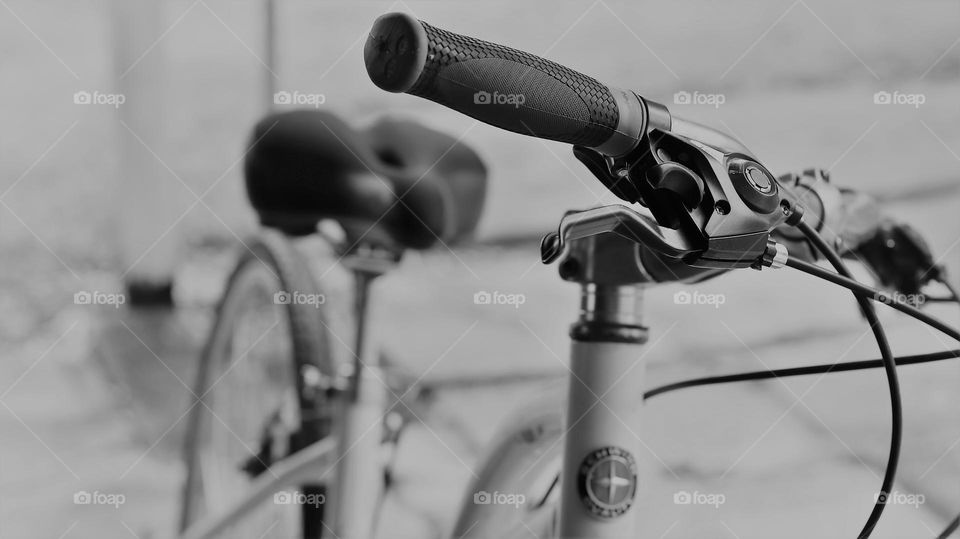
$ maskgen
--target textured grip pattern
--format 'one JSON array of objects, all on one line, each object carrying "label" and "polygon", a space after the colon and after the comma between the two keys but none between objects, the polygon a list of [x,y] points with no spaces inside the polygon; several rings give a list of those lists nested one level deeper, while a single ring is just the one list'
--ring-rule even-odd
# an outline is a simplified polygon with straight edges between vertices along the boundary
[{"label": "textured grip pattern", "polygon": [[429,40],[426,61],[421,75],[407,92],[439,103],[495,126],[519,133],[589,147],[598,146],[608,140],[618,127],[619,113],[617,104],[609,88],[592,78],[548,60],[515,49],[442,30],[420,21]]}]

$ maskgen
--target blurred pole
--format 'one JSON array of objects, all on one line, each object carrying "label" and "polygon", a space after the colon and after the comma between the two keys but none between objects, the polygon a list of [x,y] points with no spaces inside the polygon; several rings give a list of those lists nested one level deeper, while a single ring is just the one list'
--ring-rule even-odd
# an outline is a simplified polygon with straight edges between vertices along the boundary
[{"label": "blurred pole", "polygon": [[[115,0],[111,3],[115,76],[118,91],[127,99],[120,109],[119,140],[121,182],[118,195],[118,228],[121,244],[121,257],[129,305],[134,306],[172,306],[172,286],[183,238],[175,222],[182,205],[178,192],[182,187],[155,155],[163,159],[174,159],[163,152],[166,140],[166,120],[169,68],[165,39],[161,37],[166,28],[164,2],[156,0]],[[277,68],[277,0],[264,0],[264,62],[268,68],[264,74],[262,99],[266,110],[272,108],[277,85],[275,75]]]},{"label": "blurred pole", "polygon": [[264,78],[264,101],[268,110],[273,107],[274,99],[274,95],[278,90],[274,75],[277,71],[277,0],[264,0],[265,18],[264,41],[264,61],[268,68]]},{"label": "blurred pole", "polygon": [[132,306],[172,306],[172,283],[182,238],[176,222],[183,205],[178,200],[183,187],[160,160],[174,158],[164,151],[166,138],[165,127],[169,71],[165,43],[161,36],[165,30],[163,2],[156,0],[115,0],[111,3],[114,57],[117,89],[127,99],[119,111],[121,121],[118,125],[121,176],[118,196],[117,227],[121,240],[121,257],[128,302]]}]

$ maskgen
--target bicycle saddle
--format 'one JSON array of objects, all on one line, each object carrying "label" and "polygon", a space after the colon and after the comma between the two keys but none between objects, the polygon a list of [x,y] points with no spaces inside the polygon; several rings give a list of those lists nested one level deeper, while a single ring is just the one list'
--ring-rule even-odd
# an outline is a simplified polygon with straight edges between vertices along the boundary
[{"label": "bicycle saddle", "polygon": [[426,249],[439,241],[450,244],[471,234],[479,219],[486,191],[486,168],[476,153],[462,142],[413,121],[391,118],[381,118],[365,129],[355,129],[332,113],[313,110],[298,110],[268,115],[256,125],[245,161],[245,179],[248,196],[262,224],[292,235],[305,235],[315,232],[317,223],[324,218],[337,220],[347,233],[349,241],[368,241],[378,245],[396,248]]}]

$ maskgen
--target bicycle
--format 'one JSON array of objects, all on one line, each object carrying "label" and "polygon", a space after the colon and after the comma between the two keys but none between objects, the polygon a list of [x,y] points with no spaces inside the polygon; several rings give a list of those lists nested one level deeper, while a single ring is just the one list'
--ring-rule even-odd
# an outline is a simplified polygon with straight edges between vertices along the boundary
[{"label": "bicycle", "polygon": [[[960,349],[895,358],[872,303],[879,302],[907,314],[960,341],[960,332],[895,296],[853,280],[843,258],[855,258],[872,270],[881,286],[912,295],[934,281],[942,283],[950,295],[933,299],[960,303],[960,298],[922,239],[909,226],[881,217],[870,197],[835,187],[823,172],[814,170],[774,177],[743,144],[726,134],[673,116],[662,104],[607,85],[550,61],[520,51],[442,30],[403,14],[386,14],[375,22],[363,51],[369,77],[381,89],[423,97],[505,130],[574,145],[574,155],[614,194],[627,203],[565,213],[556,232],[542,238],[541,261],[556,264],[561,278],[581,285],[581,312],[570,330],[572,344],[565,414],[544,400],[507,428],[499,444],[493,447],[468,493],[521,492],[530,503],[519,513],[467,497],[451,534],[455,537],[637,537],[639,441],[621,425],[640,420],[642,401],[679,389],[726,383],[879,368],[886,373],[892,413],[892,432],[887,467],[876,501],[858,537],[870,537],[882,514],[897,471],[902,424],[897,367],[960,357]],[[852,290],[881,350],[881,359],[758,371],[685,380],[645,390],[641,351],[649,333],[640,317],[644,287],[666,282],[696,283],[732,270],[788,267]],[[324,397],[299,408],[323,420],[299,451],[288,447],[266,463],[273,477],[256,476],[234,507],[200,520],[185,517],[186,537],[211,537],[281,488],[299,484],[307,491],[331,495],[332,514],[319,515],[307,501],[300,503],[302,536],[371,537],[375,530],[369,501],[382,499],[385,482],[375,456],[383,438],[396,441],[397,431],[386,418],[385,387],[377,382],[382,368],[363,331],[369,282],[398,261],[398,251],[376,246],[344,251],[357,282],[358,351],[350,369],[310,374],[303,392]],[[311,233],[324,214],[296,195],[266,205],[275,184],[252,184],[248,165],[248,189],[264,224],[294,236]],[[294,166],[295,156],[281,153],[272,167]],[[356,234],[384,212],[363,213]],[[303,137],[278,138],[278,144],[297,147],[305,143]],[[938,537],[946,538],[960,526],[960,515]],[[220,320],[228,314],[232,285],[224,298]],[[828,261],[835,271],[820,268],[818,260]],[[383,429],[384,436],[360,434]],[[322,518],[333,517],[330,529]]]}]

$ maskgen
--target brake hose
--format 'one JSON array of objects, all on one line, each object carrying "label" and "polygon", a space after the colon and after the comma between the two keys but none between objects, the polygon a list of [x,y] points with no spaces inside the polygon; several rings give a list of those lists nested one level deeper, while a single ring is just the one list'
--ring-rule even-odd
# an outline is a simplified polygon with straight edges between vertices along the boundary
[{"label": "brake hose", "polygon": [[785,265],[853,291],[858,296],[885,304],[910,316],[947,335],[956,340],[960,340],[960,332],[941,321],[906,303],[900,301],[876,289],[844,276],[824,269],[816,265],[798,259],[788,258]]},{"label": "brake hose", "polygon": [[[756,371],[726,375],[713,376],[684,380],[663,385],[647,390],[644,394],[644,399],[649,399],[670,392],[687,388],[728,383],[765,380],[769,379],[818,374],[835,373],[879,368],[884,366],[883,360],[878,359],[849,362],[812,365],[808,366]],[[901,366],[913,365],[950,359],[960,358],[960,349],[899,357],[895,357],[896,365]]]},{"label": "brake hose", "polygon": [[[827,271],[816,265],[792,258],[787,258],[786,265],[851,290],[855,295],[876,336],[883,357],[879,359],[767,370],[690,379],[663,385],[645,391],[643,396],[645,400],[667,393],[686,388],[728,383],[861,370],[884,367],[892,377],[888,376],[891,393],[893,428],[890,453],[881,492],[888,492],[892,487],[901,439],[902,415],[898,382],[895,369],[899,365],[911,365],[956,358],[960,357],[960,350],[954,350],[899,357],[893,357],[883,331],[870,300],[882,302],[960,341],[960,332],[915,308],[853,279],[837,253],[808,225],[802,221],[797,226],[837,269],[838,273]],[[858,538],[869,537],[882,513],[884,504],[878,502]],[[960,527],[959,514],[936,539],[945,539]],[[942,283],[947,287],[954,300],[960,303],[960,294],[944,279]]]},{"label": "brake hose", "polygon": [[[880,350],[885,372],[887,377],[891,408],[891,439],[887,463],[881,487],[872,511],[858,536],[859,539],[866,539],[871,535],[886,506],[886,495],[892,490],[897,470],[902,439],[902,404],[895,360],[885,333],[872,303],[860,295],[854,294],[862,312],[874,334],[878,346]],[[796,227],[834,267],[839,274],[852,279],[852,275],[840,257],[806,221],[801,218]]]},{"label": "brake hose", "polygon": [[[831,264],[836,269],[835,273],[798,259],[787,258],[785,265],[851,290],[874,334],[881,353],[881,359],[749,372],[684,380],[656,387],[645,392],[644,400],[669,392],[691,387],[815,374],[823,374],[883,367],[886,373],[890,395],[892,428],[889,454],[880,493],[889,493],[893,487],[898,463],[902,438],[902,405],[896,367],[900,365],[910,365],[960,357],[960,349],[897,358],[893,356],[887,338],[871,300],[884,303],[960,341],[960,332],[908,304],[853,279],[840,256],[811,226],[801,219],[795,226]],[[870,537],[885,508],[884,496],[878,496],[873,509],[858,537],[862,539]],[[944,539],[960,526],[959,514],[937,538]],[[954,298],[950,300],[960,302],[960,293],[945,279],[940,279]]]},{"label": "brake hose", "polygon": [[[645,400],[681,389],[728,383],[765,380],[769,379],[818,374],[835,373],[884,367],[884,362],[879,359],[851,362],[815,365],[809,366],[766,370],[726,375],[713,376],[686,380],[662,385],[646,391],[643,396]],[[946,351],[899,357],[895,359],[898,366],[919,364],[956,358],[960,358],[960,349]],[[960,527],[960,515],[957,515],[944,531],[937,535],[936,539],[945,539]]]}]

